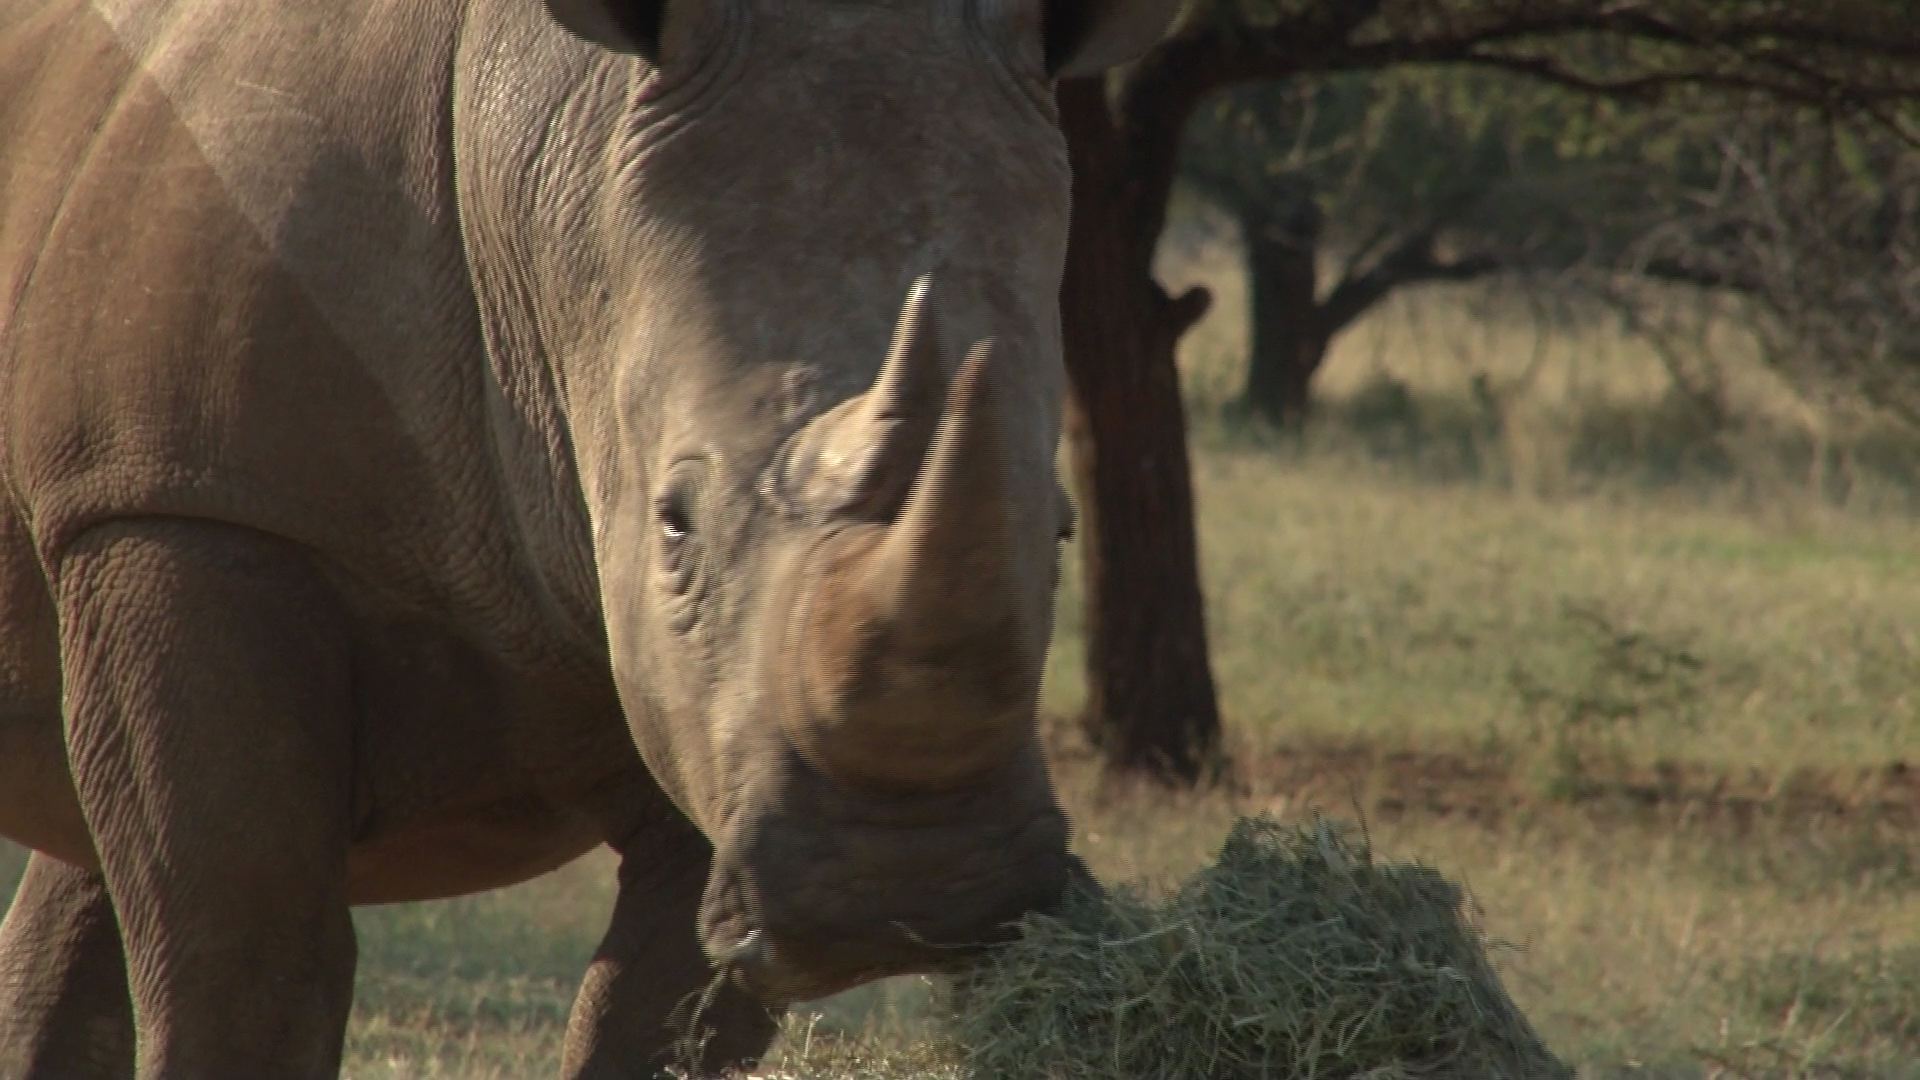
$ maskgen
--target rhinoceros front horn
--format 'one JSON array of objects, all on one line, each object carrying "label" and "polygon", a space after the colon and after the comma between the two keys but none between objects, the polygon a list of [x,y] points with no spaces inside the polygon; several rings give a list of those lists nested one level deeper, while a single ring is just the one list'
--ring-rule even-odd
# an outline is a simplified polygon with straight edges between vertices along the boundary
[{"label": "rhinoceros front horn", "polygon": [[940,323],[932,300],[930,276],[916,281],[906,300],[889,353],[873,386],[818,418],[794,442],[784,483],[796,500],[815,511],[839,517],[876,521],[893,518],[907,497],[942,415],[945,375],[940,353]]},{"label": "rhinoceros front horn", "polygon": [[[1017,514],[991,344],[975,347],[953,380],[929,446],[905,437],[869,465],[889,473],[905,459],[919,465],[896,516],[846,530],[816,575],[796,625],[802,636],[791,645],[801,700],[788,712],[788,731],[804,757],[836,778],[875,787],[918,790],[959,785],[1010,760],[1027,734],[1045,646],[1023,583],[1014,530]],[[936,339],[925,331],[925,292],[917,289],[907,308],[892,356],[869,395],[876,400],[896,400],[900,387],[925,384],[924,370],[939,371]],[[925,366],[921,373],[902,369],[901,362]]]}]

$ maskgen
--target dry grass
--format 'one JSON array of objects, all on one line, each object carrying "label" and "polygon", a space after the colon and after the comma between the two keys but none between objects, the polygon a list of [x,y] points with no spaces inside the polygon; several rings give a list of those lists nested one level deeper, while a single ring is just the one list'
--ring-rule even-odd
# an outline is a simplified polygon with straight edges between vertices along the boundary
[{"label": "dry grass", "polygon": [[891,1080],[1040,1076],[1058,1080],[1152,1077],[1269,1078],[1528,1080],[1565,1075],[1501,986],[1456,885],[1424,865],[1379,863],[1354,829],[1321,819],[1292,827],[1265,816],[1237,820],[1216,858],[1165,897],[1121,887],[1104,897],[1079,896],[1058,914],[1027,918],[1020,939],[940,995],[930,1037],[908,1042],[822,1039],[806,1025],[789,1029],[789,1045],[768,1073],[783,1080],[826,1080],[853,1072]]},{"label": "dry grass", "polygon": [[[1437,814],[1421,809],[1385,809],[1404,794],[1381,776],[1355,775],[1346,798],[1320,802],[1329,813],[1364,818],[1376,849],[1433,866],[1469,888],[1489,936],[1515,945],[1494,955],[1505,983],[1551,1049],[1587,1078],[1659,1077],[1677,1080],[1788,1077],[1890,1080],[1920,1077],[1920,850],[1912,841],[1912,821],[1870,814],[1811,816],[1765,807],[1738,815],[1695,805],[1573,804],[1549,798],[1520,799],[1498,815]],[[1223,832],[1240,816],[1269,811],[1297,820],[1315,805],[1272,787],[1168,797],[1104,783],[1077,755],[1067,754],[1059,766],[1066,797],[1080,826],[1077,847],[1104,880],[1146,879],[1164,893],[1207,864]],[[849,1037],[878,1077],[894,1052],[924,1052],[935,1029],[925,981],[905,979],[854,992],[804,1011],[793,1027],[819,1047],[844,1048]]]},{"label": "dry grass", "polygon": [[[1477,896],[1492,935],[1518,943],[1524,951],[1505,958],[1514,995],[1556,1051],[1582,1067],[1582,1075],[1729,1076],[1920,1076],[1920,989],[1909,979],[1920,945],[1919,864],[1906,825],[1884,821],[1759,819],[1743,823],[1665,810],[1637,814],[1577,812],[1555,802],[1538,803],[1489,822],[1377,813],[1378,800],[1394,793],[1357,788],[1379,848],[1419,858],[1460,877]],[[1149,835],[1140,823],[1150,812],[1112,804],[1089,819],[1093,861],[1108,873],[1138,872],[1150,864],[1183,865],[1195,830],[1277,797],[1267,793],[1247,799],[1197,799],[1186,809],[1184,833],[1145,853],[1126,849]],[[1872,983],[1846,983],[1849,970],[1877,972]]]},{"label": "dry grass", "polygon": [[[1210,632],[1225,710],[1240,733],[1257,743],[1332,740],[1500,751],[1547,761],[1576,739],[1584,752],[1645,767],[1664,760],[1759,767],[1775,774],[1797,767],[1864,765],[1915,756],[1920,718],[1920,555],[1910,521],[1824,514],[1790,522],[1662,497],[1627,503],[1596,498],[1543,501],[1479,487],[1420,485],[1368,467],[1234,449],[1212,452],[1199,462],[1200,533]],[[1077,566],[1069,558],[1048,701],[1067,710],[1081,695]]]},{"label": "dry grass", "polygon": [[1070,904],[1060,915],[1028,918],[1022,938],[956,987],[946,1030],[972,1077],[1044,1076],[1058,1080],[1104,1080],[1115,1077],[1263,1078],[1267,1077],[1474,1078],[1545,1078],[1563,1073],[1494,976],[1479,929],[1465,916],[1461,889],[1427,866],[1377,862],[1356,830],[1322,820],[1290,827],[1263,816],[1236,820],[1217,858],[1162,898],[1127,889]]}]

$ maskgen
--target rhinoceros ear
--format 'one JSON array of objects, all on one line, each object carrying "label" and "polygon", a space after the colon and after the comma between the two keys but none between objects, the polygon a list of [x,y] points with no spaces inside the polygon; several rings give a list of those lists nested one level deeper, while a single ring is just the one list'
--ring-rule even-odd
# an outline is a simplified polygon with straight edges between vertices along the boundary
[{"label": "rhinoceros ear", "polygon": [[1045,7],[1044,42],[1047,71],[1060,78],[1090,75],[1137,57],[1159,43],[1184,6],[1183,0],[1047,0]]},{"label": "rhinoceros ear", "polygon": [[544,0],[552,16],[562,26],[579,37],[614,50],[640,55],[652,62],[657,62],[666,15],[667,0]]}]

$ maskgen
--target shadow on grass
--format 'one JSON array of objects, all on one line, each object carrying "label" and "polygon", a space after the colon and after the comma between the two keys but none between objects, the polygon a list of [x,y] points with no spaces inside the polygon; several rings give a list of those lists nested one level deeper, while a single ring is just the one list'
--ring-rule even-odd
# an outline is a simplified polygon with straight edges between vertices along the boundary
[{"label": "shadow on grass", "polygon": [[600,931],[607,898],[605,884],[585,870],[570,870],[514,888],[441,901],[355,909],[359,951],[355,995],[354,1049],[361,1058],[387,1058],[444,1039],[472,1040],[508,1035],[510,1047],[527,1040],[547,1051],[556,1046]]}]

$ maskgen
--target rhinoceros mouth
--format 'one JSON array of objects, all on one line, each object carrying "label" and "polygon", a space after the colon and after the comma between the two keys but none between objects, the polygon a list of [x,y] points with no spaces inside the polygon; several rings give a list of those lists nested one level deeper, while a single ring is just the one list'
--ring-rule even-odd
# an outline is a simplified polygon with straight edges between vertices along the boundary
[{"label": "rhinoceros mouth", "polygon": [[912,941],[910,933],[903,933],[896,944],[883,947],[864,939],[812,942],[786,941],[757,928],[728,945],[715,945],[708,949],[716,970],[770,1007],[784,1007],[798,1001],[821,999],[888,976],[956,969],[993,943],[987,942],[940,949],[899,944]]},{"label": "rhinoceros mouth", "polygon": [[817,998],[884,976],[951,970],[1012,936],[1023,914],[1052,908],[1085,870],[1066,850],[1065,819],[1052,807],[1025,814],[1005,814],[1019,794],[999,793],[1003,816],[963,818],[936,824],[849,820],[806,798],[792,799],[731,842],[719,845],[701,910],[700,939],[713,966],[770,1005]]},{"label": "rhinoceros mouth", "polygon": [[1020,896],[1008,898],[999,912],[965,935],[931,938],[906,920],[872,924],[864,933],[845,929],[785,935],[745,919],[727,919],[713,926],[704,938],[704,948],[716,971],[773,1008],[829,996],[874,980],[897,975],[947,973],[963,970],[985,952],[1015,939],[1023,914],[1056,910],[1065,897],[1080,891],[1098,893],[1101,888],[1078,857],[1066,855],[1062,874],[1040,876],[1053,883]]}]

